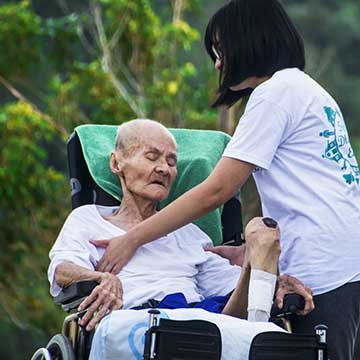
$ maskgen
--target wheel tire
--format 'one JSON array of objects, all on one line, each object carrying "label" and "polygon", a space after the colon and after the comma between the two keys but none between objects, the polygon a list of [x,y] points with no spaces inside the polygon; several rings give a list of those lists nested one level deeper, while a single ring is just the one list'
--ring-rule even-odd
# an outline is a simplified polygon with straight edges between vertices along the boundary
[{"label": "wheel tire", "polygon": [[75,356],[70,342],[68,338],[61,334],[56,334],[49,342],[46,347],[48,351],[49,351],[51,355],[53,360],[75,360]]},{"label": "wheel tire", "polygon": [[31,358],[31,360],[52,360],[51,357],[51,355],[46,348],[39,348],[33,355]]}]

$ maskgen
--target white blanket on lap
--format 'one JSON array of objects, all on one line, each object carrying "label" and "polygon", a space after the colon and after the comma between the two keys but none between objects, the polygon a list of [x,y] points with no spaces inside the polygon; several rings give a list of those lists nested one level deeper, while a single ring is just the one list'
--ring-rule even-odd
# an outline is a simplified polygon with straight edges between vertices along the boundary
[{"label": "white blanket on lap", "polygon": [[[119,310],[114,312],[102,320],[97,329],[93,340],[90,360],[115,360],[124,359],[128,360],[137,359],[143,359],[144,339],[145,332],[148,328],[148,309],[144,310]],[[233,360],[248,359],[250,347],[252,340],[258,333],[270,331],[285,331],[271,323],[251,322],[228,316],[219,314],[211,313],[201,309],[183,309],[167,310],[162,309],[160,317],[176,320],[206,320],[216,324],[220,329],[222,340],[222,360]]]}]

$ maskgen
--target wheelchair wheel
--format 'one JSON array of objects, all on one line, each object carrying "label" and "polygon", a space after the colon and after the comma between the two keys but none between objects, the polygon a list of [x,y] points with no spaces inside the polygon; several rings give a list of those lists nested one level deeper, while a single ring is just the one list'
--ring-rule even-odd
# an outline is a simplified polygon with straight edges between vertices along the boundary
[{"label": "wheelchair wheel", "polygon": [[31,360],[52,360],[51,356],[47,349],[45,348],[40,348],[35,352],[31,358]]},{"label": "wheelchair wheel", "polygon": [[56,334],[49,342],[46,348],[49,352],[52,360],[75,360],[75,356],[70,342],[68,338],[61,334]]}]

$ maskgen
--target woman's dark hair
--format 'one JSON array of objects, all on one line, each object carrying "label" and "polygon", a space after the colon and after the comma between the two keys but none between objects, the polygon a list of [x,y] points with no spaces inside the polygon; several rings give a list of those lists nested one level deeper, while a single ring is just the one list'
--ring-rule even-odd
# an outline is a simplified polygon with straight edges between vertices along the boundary
[{"label": "woman's dark hair", "polygon": [[232,0],[216,12],[208,23],[205,36],[205,45],[208,53],[215,63],[216,58],[212,49],[213,45],[221,57],[221,63],[218,96],[212,106],[216,107],[222,105],[230,106],[242,97],[249,94],[250,90],[232,91],[229,87],[237,85],[246,79],[253,76],[258,77],[271,76],[277,71],[282,69],[296,67],[304,71],[305,63],[305,54],[303,40],[296,28],[278,0]]}]

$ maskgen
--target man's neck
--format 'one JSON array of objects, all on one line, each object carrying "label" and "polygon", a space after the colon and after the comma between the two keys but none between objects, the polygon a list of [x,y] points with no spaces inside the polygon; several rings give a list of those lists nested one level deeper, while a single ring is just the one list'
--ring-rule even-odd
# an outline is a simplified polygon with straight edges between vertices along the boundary
[{"label": "man's neck", "polygon": [[148,200],[141,199],[136,197],[127,197],[125,195],[121,202],[121,204],[116,213],[106,219],[108,220],[117,226],[125,230],[128,230],[132,227],[146,219],[156,213],[156,202]]}]

